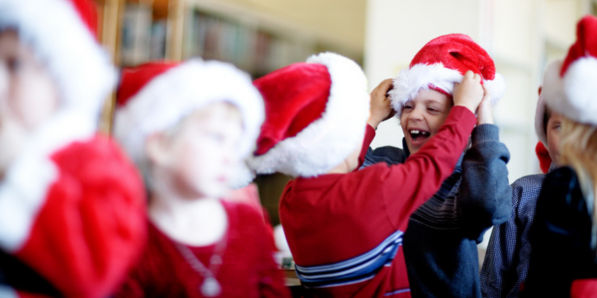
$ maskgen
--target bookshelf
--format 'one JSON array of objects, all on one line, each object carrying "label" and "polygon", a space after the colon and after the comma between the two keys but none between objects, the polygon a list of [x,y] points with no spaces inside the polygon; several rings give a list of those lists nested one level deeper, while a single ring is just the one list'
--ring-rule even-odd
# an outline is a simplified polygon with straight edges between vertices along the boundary
[{"label": "bookshelf", "polygon": [[[113,56],[114,62],[118,67],[135,66],[151,60],[171,60],[178,61],[196,57],[230,62],[249,73],[255,78],[292,63],[303,61],[310,55],[324,48],[325,40],[319,40],[309,32],[285,20],[262,14],[240,6],[215,0],[94,0],[98,7],[98,19],[100,23],[98,38]],[[100,131],[110,134],[115,98],[113,94],[107,101],[102,112]]]}]

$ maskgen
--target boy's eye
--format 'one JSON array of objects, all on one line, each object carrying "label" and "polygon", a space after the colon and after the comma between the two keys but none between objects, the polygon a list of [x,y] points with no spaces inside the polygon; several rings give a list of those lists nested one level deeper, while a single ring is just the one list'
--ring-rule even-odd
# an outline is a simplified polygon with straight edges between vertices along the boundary
[{"label": "boy's eye", "polygon": [[412,105],[407,104],[406,105],[405,104],[403,108],[404,110],[411,109],[412,109]]}]

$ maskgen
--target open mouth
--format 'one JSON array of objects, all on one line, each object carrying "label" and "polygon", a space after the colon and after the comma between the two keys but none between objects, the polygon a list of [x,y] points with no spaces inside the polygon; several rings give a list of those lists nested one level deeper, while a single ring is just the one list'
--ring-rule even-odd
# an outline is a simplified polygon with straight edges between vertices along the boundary
[{"label": "open mouth", "polygon": [[408,131],[411,137],[411,139],[415,142],[420,142],[425,141],[428,137],[429,139],[430,133],[427,131],[419,130],[415,129],[412,129]]}]

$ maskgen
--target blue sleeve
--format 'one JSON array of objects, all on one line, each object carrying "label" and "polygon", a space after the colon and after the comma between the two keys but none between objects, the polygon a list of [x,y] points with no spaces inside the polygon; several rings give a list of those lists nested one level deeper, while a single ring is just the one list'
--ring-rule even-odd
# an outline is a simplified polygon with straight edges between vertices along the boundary
[{"label": "blue sleeve", "polygon": [[536,202],[540,192],[542,183],[545,175],[532,175],[521,178],[512,184],[512,202],[513,206],[510,218],[504,223],[494,227],[487,250],[481,272],[481,288],[483,297],[518,297],[521,285],[526,279],[530,254],[530,246],[529,233],[535,214]]},{"label": "blue sleeve", "polygon": [[512,202],[512,191],[508,181],[507,163],[510,157],[509,151],[503,143],[499,142],[499,130],[497,126],[491,124],[479,125],[474,129],[471,137],[472,141],[472,146],[465,154],[462,164],[462,179],[457,200],[457,211],[468,238],[478,240],[487,229],[494,225],[503,223],[510,217]]}]

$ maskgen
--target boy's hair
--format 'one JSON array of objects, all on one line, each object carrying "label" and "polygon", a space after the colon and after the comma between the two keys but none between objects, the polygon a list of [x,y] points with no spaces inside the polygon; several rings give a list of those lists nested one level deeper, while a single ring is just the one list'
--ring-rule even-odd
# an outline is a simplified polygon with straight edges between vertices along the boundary
[{"label": "boy's hair", "polygon": [[593,226],[591,236],[591,247],[596,249],[597,227],[597,205],[595,201],[597,190],[597,126],[589,124],[580,123],[565,117],[562,121],[562,138],[560,142],[561,149],[560,152],[560,160],[561,164],[571,166],[575,171],[579,178],[584,197],[587,201],[588,208],[593,208],[588,212],[593,215]]}]

